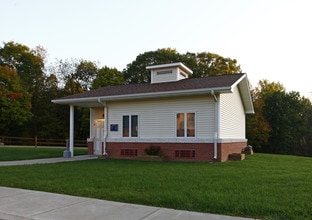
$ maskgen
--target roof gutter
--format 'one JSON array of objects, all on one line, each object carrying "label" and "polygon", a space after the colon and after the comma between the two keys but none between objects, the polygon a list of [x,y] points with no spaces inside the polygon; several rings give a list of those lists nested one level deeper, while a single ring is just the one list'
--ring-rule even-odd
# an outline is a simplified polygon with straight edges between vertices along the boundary
[{"label": "roof gutter", "polygon": [[65,99],[58,99],[52,100],[53,103],[60,104],[69,104],[73,103],[90,102],[96,102],[101,103],[100,101],[104,99],[106,101],[116,101],[123,100],[138,99],[153,98],[170,97],[177,96],[196,95],[207,94],[207,92],[216,91],[220,93],[231,93],[234,91],[231,91],[231,87],[222,87],[220,88],[201,89],[189,90],[178,90],[176,91],[158,92],[140,93],[121,95],[104,96],[98,97],[92,97]]}]

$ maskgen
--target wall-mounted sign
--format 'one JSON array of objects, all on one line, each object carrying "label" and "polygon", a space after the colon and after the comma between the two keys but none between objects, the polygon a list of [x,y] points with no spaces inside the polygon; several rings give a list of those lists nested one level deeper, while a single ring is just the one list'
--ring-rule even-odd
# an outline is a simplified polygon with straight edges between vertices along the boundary
[{"label": "wall-mounted sign", "polygon": [[110,124],[110,131],[118,131],[118,124]]}]

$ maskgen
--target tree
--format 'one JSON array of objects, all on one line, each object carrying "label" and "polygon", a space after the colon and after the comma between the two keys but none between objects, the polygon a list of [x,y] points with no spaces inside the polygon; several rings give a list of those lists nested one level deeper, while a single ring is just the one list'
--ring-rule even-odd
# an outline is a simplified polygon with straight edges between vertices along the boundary
[{"label": "tree", "polygon": [[11,69],[16,71],[17,74],[20,78],[20,83],[23,88],[27,90],[29,94],[32,94],[31,99],[31,111],[33,115],[32,119],[29,123],[28,130],[29,133],[32,133],[32,135],[36,135],[37,131],[37,121],[38,115],[37,111],[40,106],[38,105],[44,80],[44,61],[46,54],[45,48],[39,46],[34,50],[32,50],[28,47],[19,43],[15,43],[11,41],[12,42],[4,43],[3,47],[0,48],[0,66],[7,66]]},{"label": "tree", "polygon": [[270,135],[272,129],[270,124],[265,116],[264,107],[266,105],[265,98],[276,92],[284,92],[285,88],[279,83],[272,83],[267,80],[260,80],[257,87],[251,91],[253,99],[253,103],[255,112],[254,114],[247,115],[246,126],[247,127],[246,131],[246,135],[248,139],[249,144],[253,146],[255,150],[262,151],[271,151],[264,147],[269,147],[268,143]]},{"label": "tree", "polygon": [[125,83],[122,72],[119,71],[115,68],[110,68],[106,66],[99,70],[97,75],[95,79],[93,80],[92,85],[92,89],[96,89],[102,87],[110,86],[115,85],[121,85]]},{"label": "tree", "polygon": [[173,49],[168,48],[164,49],[159,49],[155,51],[151,51],[140,54],[136,57],[136,60],[131,63],[127,65],[127,68],[123,70],[123,73],[127,84],[141,83],[150,82],[150,73],[147,69],[146,71],[146,66],[153,65],[168,63],[181,61],[181,55],[177,53],[177,51]]},{"label": "tree", "polygon": [[305,114],[305,106],[303,100],[300,96],[298,92],[292,92],[288,93],[282,92],[276,92],[265,98],[265,104],[264,111],[265,116],[272,127],[267,148],[271,150],[271,152],[275,153],[284,154],[297,154],[305,143],[306,132],[308,119]]},{"label": "tree", "polygon": [[253,99],[253,103],[255,111],[255,114],[249,115],[247,117],[247,127],[246,131],[249,144],[250,144],[254,147],[256,151],[267,152],[271,152],[273,149],[268,149],[271,145],[268,144],[272,129],[270,124],[266,117],[264,108],[266,104],[265,102],[266,98],[270,96],[276,92],[285,92],[285,88],[279,83],[272,83],[267,80],[260,80],[257,87],[251,91]]},{"label": "tree", "polygon": [[127,65],[127,68],[123,70],[124,78],[125,76],[126,83],[135,83],[150,82],[150,72],[146,70],[146,66],[153,65],[169,63],[178,62],[182,62],[191,69],[192,69],[193,73],[191,76],[193,78],[203,77],[212,75],[231,74],[240,73],[241,71],[240,67],[235,59],[225,58],[219,55],[211,53],[203,52],[197,54],[188,52],[185,54],[180,54],[174,49],[166,48],[168,49],[160,49],[153,51],[146,52],[137,56],[135,61]]},{"label": "tree", "polygon": [[307,123],[307,129],[306,127],[307,132],[305,141],[306,143],[303,149],[303,152],[305,152],[301,155],[312,156],[312,105],[310,100],[308,99],[304,99],[303,103],[305,106],[305,111],[304,116],[305,114],[308,120]]},{"label": "tree", "polygon": [[50,72],[57,76],[60,80],[60,85],[63,86],[68,95],[74,94],[89,90],[91,87],[91,85],[98,72],[98,68],[97,68],[96,64],[89,61],[81,60],[80,61],[73,59],[69,60],[67,59],[65,60],[58,60],[54,67],[51,68]]},{"label": "tree", "polygon": [[20,79],[15,70],[10,69],[8,66],[0,66],[0,133],[4,134],[8,134],[12,129],[22,125],[28,121],[29,121],[32,115],[30,110],[31,108],[31,97],[29,93],[22,87],[20,83]]},{"label": "tree", "polygon": [[43,138],[59,138],[65,140],[68,136],[68,127],[67,129],[68,123],[69,113],[68,106],[62,105],[56,105],[50,101],[63,96],[63,92],[58,86],[58,81],[57,77],[53,74],[50,75],[46,77],[44,83],[44,88],[41,92],[41,97],[38,104],[40,107],[37,111],[38,116],[37,117],[37,122],[38,120],[37,127],[38,129],[37,136]]},{"label": "tree", "polygon": [[217,54],[206,52],[201,52],[196,54],[187,52],[184,56],[183,54],[184,59],[183,59],[186,64],[190,64],[188,65],[193,71],[192,78],[196,78],[215,75],[230,74],[235,74],[243,72],[235,59],[227,58],[225,58]]},{"label": "tree", "polygon": [[[56,76],[60,79],[59,86],[60,93],[59,97],[62,96],[70,95],[86,91],[90,89],[92,82],[98,73],[98,69],[95,63],[89,61],[81,60],[70,59],[72,60],[58,60],[54,67],[51,68],[50,72]],[[88,134],[88,129],[84,128],[86,124],[90,124],[85,122],[89,116],[89,112],[84,109],[80,107],[75,107],[75,111],[74,115],[75,115],[74,121],[75,129],[74,127],[75,133],[75,138],[79,138],[83,139],[87,138]],[[68,113],[64,114],[67,115]]]},{"label": "tree", "polygon": [[19,76],[21,80],[22,85],[31,93],[33,93],[34,88],[37,84],[38,80],[43,76],[44,61],[43,57],[40,56],[44,54],[44,49],[41,47],[37,47],[37,50],[32,50],[26,46],[18,43],[11,42],[5,43],[3,47],[0,47],[0,66],[8,66],[12,69],[16,71]]},{"label": "tree", "polygon": [[98,73],[98,69],[95,63],[89,61],[81,60],[77,67],[75,74],[75,78],[77,82],[85,91],[90,89],[91,87],[91,85],[94,79],[97,75]]},{"label": "tree", "polygon": [[76,76],[77,66],[79,65],[77,60],[71,59],[73,60],[58,60],[53,67],[50,68],[50,70],[51,74],[56,75],[59,80],[59,87],[63,89],[64,91],[64,96],[66,95],[70,95],[78,93],[83,91],[83,89],[79,84],[75,77]]},{"label": "tree", "polygon": [[248,114],[246,117],[246,134],[248,141],[249,144],[253,146],[256,151],[261,151],[264,145],[267,144],[270,134],[271,128],[263,113],[263,109],[265,104],[259,93],[259,90],[256,89],[251,91],[253,99],[253,103],[255,114]]},{"label": "tree", "polygon": [[254,146],[256,150],[261,152],[285,154],[306,155],[310,155],[311,153],[311,133],[311,102],[303,97],[302,98],[298,92],[286,92],[284,87],[279,83],[272,83],[266,80],[259,81],[259,87],[252,90],[254,109],[255,107],[255,114],[247,117],[247,137],[250,144]]}]

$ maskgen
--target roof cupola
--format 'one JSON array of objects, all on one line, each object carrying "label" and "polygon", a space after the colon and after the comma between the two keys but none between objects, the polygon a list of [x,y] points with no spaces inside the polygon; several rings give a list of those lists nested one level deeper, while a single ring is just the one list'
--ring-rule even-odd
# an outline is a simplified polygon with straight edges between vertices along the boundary
[{"label": "roof cupola", "polygon": [[157,65],[147,66],[146,68],[147,70],[151,70],[151,83],[159,83],[177,81],[183,79],[190,77],[188,76],[194,72],[191,70],[181,62],[176,63],[163,64]]}]

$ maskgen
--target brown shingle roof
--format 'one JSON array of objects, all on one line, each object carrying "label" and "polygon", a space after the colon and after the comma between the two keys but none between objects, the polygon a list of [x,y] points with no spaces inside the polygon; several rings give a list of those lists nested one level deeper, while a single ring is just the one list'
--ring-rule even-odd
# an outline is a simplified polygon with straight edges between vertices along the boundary
[{"label": "brown shingle roof", "polygon": [[230,74],[226,75],[212,76],[201,78],[191,78],[178,81],[152,84],[148,83],[134,84],[110,86],[88,91],[82,93],[76,94],[69,96],[63,97],[57,100],[78,99],[82,98],[101,97],[118,96],[135,94],[152,93],[156,93],[176,91],[182,91],[202,89],[209,89],[228,88],[232,86],[235,82],[241,78],[245,74],[239,73],[241,74]]}]

